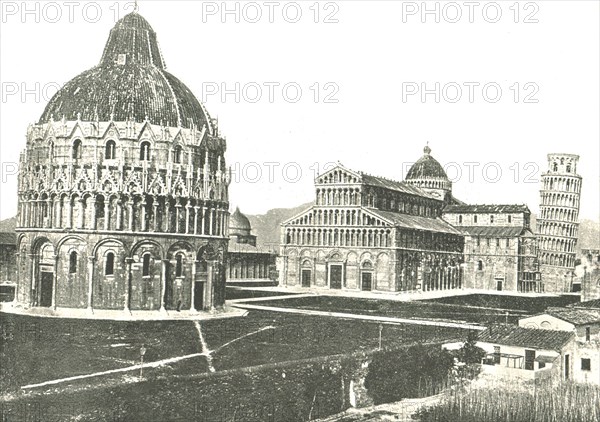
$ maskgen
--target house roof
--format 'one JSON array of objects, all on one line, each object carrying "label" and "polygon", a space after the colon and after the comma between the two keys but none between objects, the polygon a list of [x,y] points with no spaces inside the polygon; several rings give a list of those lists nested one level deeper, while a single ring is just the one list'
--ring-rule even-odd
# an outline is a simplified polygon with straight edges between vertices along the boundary
[{"label": "house roof", "polygon": [[16,233],[14,232],[0,232],[0,244],[3,245],[16,245]]},{"label": "house roof", "polygon": [[573,324],[576,325],[583,325],[587,324],[600,323],[600,309],[588,309],[568,308],[550,307],[542,314],[547,314]]},{"label": "house roof", "polygon": [[523,234],[531,234],[531,232],[523,227],[515,226],[458,226],[459,230],[470,236],[490,237],[494,237],[511,238],[520,236]]},{"label": "house roof", "polygon": [[405,214],[396,212],[368,208],[365,210],[382,218],[391,222],[396,226],[426,231],[433,231],[461,235],[462,233],[440,218],[430,218]]},{"label": "house roof", "polygon": [[554,350],[558,351],[574,337],[574,333],[569,331],[549,330],[525,328],[514,325],[498,324],[489,327],[481,332],[477,341],[501,345],[523,347],[541,350]]},{"label": "house roof", "polygon": [[476,204],[474,205],[447,205],[442,212],[446,213],[531,213],[527,205],[511,204]]},{"label": "house roof", "polygon": [[591,300],[577,303],[569,304],[568,307],[578,308],[589,309],[600,309],[600,299],[594,299],[596,300]]}]

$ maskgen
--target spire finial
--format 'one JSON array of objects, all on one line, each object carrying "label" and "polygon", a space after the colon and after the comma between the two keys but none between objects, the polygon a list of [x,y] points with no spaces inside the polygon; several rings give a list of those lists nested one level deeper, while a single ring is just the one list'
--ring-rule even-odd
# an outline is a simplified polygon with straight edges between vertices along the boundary
[{"label": "spire finial", "polygon": [[429,155],[431,152],[431,148],[429,146],[429,141],[427,141],[427,143],[423,151],[424,151],[425,154]]},{"label": "spire finial", "polygon": [[136,0],[134,0],[134,7],[133,12],[136,13],[138,12],[139,8],[138,1]]}]

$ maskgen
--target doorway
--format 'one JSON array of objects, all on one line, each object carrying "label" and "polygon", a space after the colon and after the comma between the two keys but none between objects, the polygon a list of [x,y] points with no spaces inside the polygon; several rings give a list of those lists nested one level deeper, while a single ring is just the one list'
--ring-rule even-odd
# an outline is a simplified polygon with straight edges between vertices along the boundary
[{"label": "doorway", "polygon": [[496,290],[498,291],[502,291],[503,289],[503,279],[496,279]]},{"label": "doorway", "polygon": [[40,280],[39,301],[39,306],[44,307],[52,307],[53,285],[54,273],[50,272],[42,271]]},{"label": "doorway", "polygon": [[373,274],[370,272],[363,272],[361,275],[361,290],[366,291],[371,291],[372,289],[372,278]]},{"label": "doorway", "polygon": [[304,269],[302,270],[301,271],[301,286],[304,287],[310,287],[311,283],[312,275],[312,271],[310,270]]},{"label": "doorway", "polygon": [[204,282],[197,282],[197,280],[194,284],[194,302],[193,306],[195,310],[203,310],[204,296],[204,286],[205,286]]},{"label": "doorway", "polygon": [[526,348],[525,353],[525,368],[523,369],[530,370],[534,370],[535,354],[536,356],[535,350],[527,350]]},{"label": "doorway", "polygon": [[330,265],[329,270],[329,274],[330,288],[333,289],[341,289],[342,287],[342,275],[343,269],[342,265]]}]

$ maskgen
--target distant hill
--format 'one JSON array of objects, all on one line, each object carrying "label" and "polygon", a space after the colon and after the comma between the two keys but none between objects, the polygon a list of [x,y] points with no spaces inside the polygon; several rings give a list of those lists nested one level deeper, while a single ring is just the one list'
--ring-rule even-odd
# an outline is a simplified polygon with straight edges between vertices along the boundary
[{"label": "distant hill", "polygon": [[11,218],[0,221],[0,232],[12,232],[15,230],[16,224],[16,217]]},{"label": "distant hill", "polygon": [[292,208],[278,208],[270,210],[265,215],[246,215],[250,221],[252,228],[252,233],[257,236],[257,246],[265,249],[278,251],[280,239],[280,224],[284,221],[312,206],[315,202],[311,202]]}]

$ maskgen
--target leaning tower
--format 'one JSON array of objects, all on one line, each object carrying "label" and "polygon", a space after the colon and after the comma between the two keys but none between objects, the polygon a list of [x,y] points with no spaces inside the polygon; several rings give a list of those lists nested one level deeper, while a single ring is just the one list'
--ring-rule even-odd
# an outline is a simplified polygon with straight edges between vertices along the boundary
[{"label": "leaning tower", "polygon": [[575,251],[578,235],[578,219],[582,178],[577,173],[577,167],[579,156],[568,154],[548,154],[548,171],[542,175],[540,195],[540,214],[537,221],[537,232],[539,241],[540,259],[542,278],[546,292],[568,292],[573,290],[573,284],[575,264]]}]

